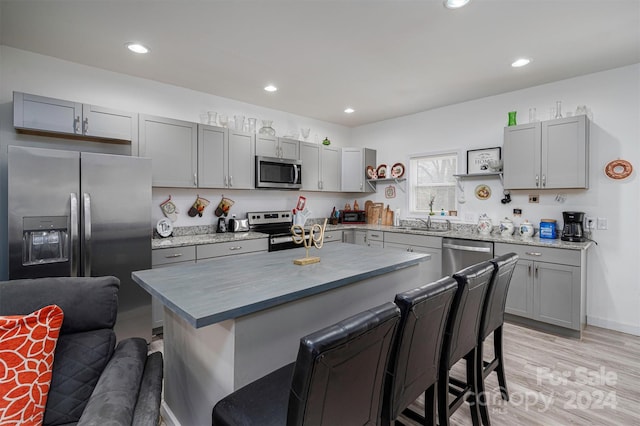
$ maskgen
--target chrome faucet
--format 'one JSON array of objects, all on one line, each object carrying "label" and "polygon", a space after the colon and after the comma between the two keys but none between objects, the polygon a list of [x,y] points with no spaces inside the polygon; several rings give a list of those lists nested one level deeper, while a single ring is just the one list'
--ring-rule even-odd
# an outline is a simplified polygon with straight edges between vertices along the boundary
[{"label": "chrome faucet", "polygon": [[415,218],[419,221],[425,224],[427,229],[430,229],[432,225],[431,218],[431,216],[430,215],[426,221],[424,219],[420,218]]}]

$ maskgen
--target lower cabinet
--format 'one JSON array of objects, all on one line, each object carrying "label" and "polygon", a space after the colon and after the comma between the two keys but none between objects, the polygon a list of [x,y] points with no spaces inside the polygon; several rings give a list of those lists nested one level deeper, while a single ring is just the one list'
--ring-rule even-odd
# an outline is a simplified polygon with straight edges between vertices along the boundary
[{"label": "lower cabinet", "polygon": [[496,257],[514,251],[519,257],[510,285],[505,308],[505,312],[518,322],[522,319],[525,324],[537,325],[541,328],[580,338],[581,330],[586,321],[586,251],[496,243],[494,249]]},{"label": "lower cabinet", "polygon": [[258,239],[234,241],[230,242],[206,244],[196,246],[196,256],[197,262],[206,261],[220,257],[268,250],[268,242],[267,238],[262,238]]},{"label": "lower cabinet", "polygon": [[[152,269],[189,264],[195,264],[196,260],[196,253],[195,246],[186,246],[184,247],[168,248],[152,250]],[[154,331],[163,326],[163,305],[156,297],[152,296],[152,327]]]},{"label": "lower cabinet", "polygon": [[347,243],[360,245],[363,246],[367,245],[366,240],[367,230],[362,230],[350,229],[343,231],[343,242]]},{"label": "lower cabinet", "polygon": [[442,238],[438,237],[419,235],[390,232],[384,232],[384,249],[398,249],[410,252],[431,254],[431,260],[421,263],[421,279],[424,284],[438,280],[442,277],[442,247]]},{"label": "lower cabinet", "polygon": [[331,231],[325,231],[324,236],[324,243],[337,242],[342,242],[343,238],[343,231],[339,230],[333,230]]},{"label": "lower cabinet", "polygon": [[384,248],[384,232],[380,231],[376,231],[366,230],[366,236],[365,245],[371,247],[375,247]]}]

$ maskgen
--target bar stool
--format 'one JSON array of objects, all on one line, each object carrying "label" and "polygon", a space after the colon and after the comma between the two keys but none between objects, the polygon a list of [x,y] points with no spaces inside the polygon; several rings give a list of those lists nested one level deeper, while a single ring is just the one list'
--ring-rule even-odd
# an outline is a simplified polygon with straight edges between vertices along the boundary
[{"label": "bar stool", "polygon": [[[503,329],[505,305],[509,286],[518,258],[515,253],[510,253],[494,258],[491,262],[496,269],[485,299],[478,343],[477,372],[478,387],[481,398],[480,412],[483,424],[488,426],[490,423],[487,405],[484,381],[492,371],[496,371],[502,399],[508,401],[509,397],[505,378],[503,354]],[[483,343],[492,332],[493,334],[494,359],[489,362],[484,361],[483,354]]]},{"label": "bar stool", "polygon": [[219,401],[212,410],[212,425],[244,425],[273,426],[378,424],[380,418],[384,378],[389,355],[400,316],[400,311],[394,303],[390,302],[363,312],[306,336],[301,339],[296,361],[273,372],[241,388]]},{"label": "bar stool", "polygon": [[[486,292],[494,272],[494,265],[487,261],[472,266],[459,271],[453,276],[458,283],[458,287],[447,323],[442,353],[438,383],[438,417],[440,426],[449,425],[449,418],[465,401],[469,401],[472,419],[474,426],[480,424],[479,413],[479,392],[477,382],[477,355],[478,337]],[[457,380],[448,375],[451,367],[464,358],[466,362],[466,381]],[[449,392],[455,396],[454,400],[449,404]]]},{"label": "bar stool", "polygon": [[[457,280],[447,277],[434,282],[396,295],[395,302],[401,310],[401,317],[387,370],[383,408],[382,425],[390,425],[402,414],[424,425],[434,425],[436,418],[435,391],[438,375],[444,332],[451,305],[458,286]],[[408,408],[424,391],[425,398],[425,413],[424,417]]]}]

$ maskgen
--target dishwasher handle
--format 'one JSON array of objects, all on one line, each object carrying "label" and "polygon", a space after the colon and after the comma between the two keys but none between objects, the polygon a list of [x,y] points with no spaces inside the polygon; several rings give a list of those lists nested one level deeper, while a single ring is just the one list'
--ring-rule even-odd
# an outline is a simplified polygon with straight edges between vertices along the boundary
[{"label": "dishwasher handle", "polygon": [[488,253],[492,252],[490,247],[482,247],[466,246],[454,244],[447,243],[443,243],[442,246],[444,248],[453,249],[463,251]]}]

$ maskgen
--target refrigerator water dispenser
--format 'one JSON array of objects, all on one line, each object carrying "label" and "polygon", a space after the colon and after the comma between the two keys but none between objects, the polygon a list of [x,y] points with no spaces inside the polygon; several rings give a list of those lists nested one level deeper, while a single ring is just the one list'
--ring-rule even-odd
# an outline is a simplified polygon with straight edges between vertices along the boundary
[{"label": "refrigerator water dispenser", "polygon": [[68,261],[68,241],[69,237],[68,222],[68,216],[50,216],[46,217],[23,217],[23,265],[25,266]]}]

